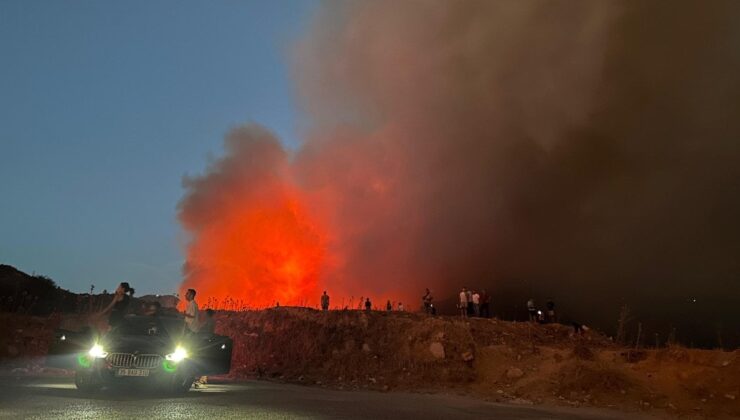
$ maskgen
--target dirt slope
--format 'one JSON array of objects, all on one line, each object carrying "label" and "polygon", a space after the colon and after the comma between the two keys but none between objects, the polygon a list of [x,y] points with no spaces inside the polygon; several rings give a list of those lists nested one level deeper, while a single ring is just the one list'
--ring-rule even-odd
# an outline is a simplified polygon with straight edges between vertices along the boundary
[{"label": "dirt slope", "polygon": [[549,403],[577,406],[583,405],[645,411],[670,416],[740,416],[740,353],[677,348],[639,351],[620,349],[604,337],[593,333],[574,337],[571,328],[559,325],[538,325],[479,319],[462,320],[454,317],[428,317],[418,314],[348,311],[332,311],[325,313],[299,308],[279,308],[265,311],[218,314],[218,332],[233,336],[236,343],[231,377],[254,377],[273,378],[347,389],[364,388],[383,390],[395,389],[468,393],[494,400],[526,404]]},{"label": "dirt slope", "polygon": [[[594,333],[573,337],[572,329],[559,325],[540,325],[481,319],[462,320],[455,317],[428,317],[420,314],[348,311],[321,312],[302,308],[277,308],[259,311],[217,313],[217,332],[231,336],[235,344],[230,379],[263,378],[345,389],[405,390],[470,394],[486,399],[524,404],[550,404],[608,407],[631,412],[640,411],[661,416],[695,418],[740,417],[740,351],[730,352],[687,349],[679,347],[639,351],[620,349],[604,337]],[[43,357],[54,327],[61,325],[69,329],[82,323],[81,319],[40,318],[0,313],[0,374],[44,374]]]}]

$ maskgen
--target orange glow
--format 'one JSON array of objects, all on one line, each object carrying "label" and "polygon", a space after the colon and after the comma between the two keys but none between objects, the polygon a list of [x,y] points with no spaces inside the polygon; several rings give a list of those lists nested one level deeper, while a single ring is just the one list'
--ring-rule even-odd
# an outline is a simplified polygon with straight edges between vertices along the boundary
[{"label": "orange glow", "polygon": [[318,293],[318,281],[324,256],[324,246],[322,236],[293,195],[283,188],[269,200],[249,200],[233,203],[233,209],[222,213],[217,222],[200,231],[188,250],[188,261],[185,268],[187,280],[182,284],[181,295],[189,288],[197,289],[199,306],[228,309],[258,308],[275,305],[278,301],[282,305],[298,305],[314,300]]}]

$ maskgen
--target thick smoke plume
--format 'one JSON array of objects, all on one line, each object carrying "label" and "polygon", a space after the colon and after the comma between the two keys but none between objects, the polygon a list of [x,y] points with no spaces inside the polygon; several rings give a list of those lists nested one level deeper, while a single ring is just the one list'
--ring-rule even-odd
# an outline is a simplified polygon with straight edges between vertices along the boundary
[{"label": "thick smoke plume", "polygon": [[[317,301],[316,291],[326,288],[341,296],[411,299],[414,307],[424,287],[433,288],[438,296],[449,295],[460,287],[519,288],[523,293],[587,301],[589,306],[611,304],[631,296],[679,300],[740,295],[738,257],[740,253],[740,158],[740,25],[740,3],[732,1],[695,2],[537,1],[378,1],[325,3],[308,35],[295,46],[294,73],[310,128],[300,149],[290,156],[273,139],[258,146],[248,128],[229,136],[227,156],[202,177],[191,180],[179,215],[193,239],[188,251],[185,285],[218,283],[245,297],[260,296],[259,303],[286,298],[277,295],[285,282],[300,285],[290,299]],[[261,258],[279,252],[260,240],[270,234],[288,238],[308,253],[295,282],[276,280]],[[227,222],[262,210],[264,218],[285,217],[285,223],[245,225],[233,231]],[[239,275],[207,271],[234,247],[243,250],[227,260]]]}]

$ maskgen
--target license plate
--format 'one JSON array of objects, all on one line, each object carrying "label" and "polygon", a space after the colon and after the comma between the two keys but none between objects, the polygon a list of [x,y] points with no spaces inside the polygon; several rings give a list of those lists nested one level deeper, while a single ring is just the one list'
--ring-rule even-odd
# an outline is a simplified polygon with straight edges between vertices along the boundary
[{"label": "license plate", "polygon": [[128,376],[145,377],[149,375],[149,370],[145,369],[138,369],[122,368],[117,370],[117,376]]}]

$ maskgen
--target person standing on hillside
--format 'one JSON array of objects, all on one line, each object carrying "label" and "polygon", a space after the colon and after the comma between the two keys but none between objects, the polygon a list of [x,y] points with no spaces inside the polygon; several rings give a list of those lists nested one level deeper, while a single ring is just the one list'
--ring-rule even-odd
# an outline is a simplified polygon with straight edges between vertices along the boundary
[{"label": "person standing on hillside", "polygon": [[466,287],[465,289],[464,286],[459,294],[459,304],[458,306],[460,310],[460,313],[463,318],[467,317],[467,310],[468,304]]},{"label": "person standing on hillside", "polygon": [[390,300],[388,300],[387,303],[386,308],[387,312],[391,312],[392,310],[392,304]]},{"label": "person standing on hillside", "polygon": [[194,289],[188,289],[185,296],[187,303],[184,315],[185,315],[185,322],[188,332],[195,333],[198,331],[199,325],[199,313],[198,306],[195,300],[196,292]]},{"label": "person standing on hillside", "polygon": [[472,291],[470,290],[466,290],[467,313],[467,316],[472,316],[473,314],[473,308]]},{"label": "person standing on hillside", "polygon": [[553,300],[548,300],[546,303],[546,322],[549,323],[557,323],[557,317],[555,309],[555,304]]},{"label": "person standing on hillside", "polygon": [[326,291],[324,291],[322,296],[321,297],[321,307],[323,311],[327,311],[329,309],[330,301],[330,297],[328,296]]},{"label": "person standing on hillside", "polygon": [[432,305],[433,299],[431,291],[427,288],[426,287],[426,291],[423,297],[422,296],[423,305],[425,313],[430,314]]},{"label": "person standing on hillside", "polygon": [[529,320],[533,322],[537,322],[537,311],[534,299],[530,298],[527,302],[527,309],[529,316]]},{"label": "person standing on hillside", "polygon": [[480,294],[476,291],[474,291],[472,295],[473,310],[473,314],[477,317],[481,316],[480,315]]},{"label": "person standing on hillside", "polygon": [[370,312],[372,308],[372,305],[370,300],[369,297],[367,297],[365,303],[365,310],[368,312]]},{"label": "person standing on hillside", "polygon": [[486,318],[490,318],[490,302],[491,298],[485,289],[483,289],[480,296],[480,316]]}]

